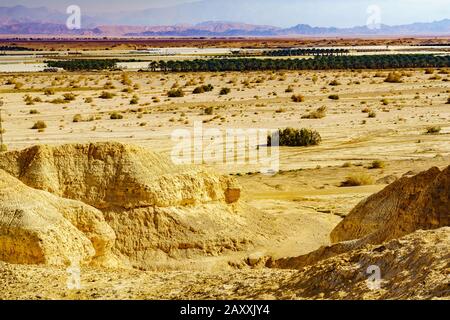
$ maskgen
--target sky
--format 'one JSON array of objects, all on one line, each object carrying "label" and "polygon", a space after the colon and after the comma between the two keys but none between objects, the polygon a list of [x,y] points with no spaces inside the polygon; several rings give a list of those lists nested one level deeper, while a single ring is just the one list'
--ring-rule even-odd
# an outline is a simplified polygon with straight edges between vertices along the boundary
[{"label": "sky", "polygon": [[[209,20],[244,22],[254,24],[263,24],[284,27],[305,23],[314,26],[324,26],[349,27],[359,25],[365,25],[371,14],[366,11],[370,5],[376,5],[380,10],[381,23],[391,25],[398,25],[416,22],[428,22],[450,18],[450,0],[126,0],[0,0],[0,6],[24,5],[30,7],[44,6],[62,11],[69,5],[75,4],[80,6],[83,12],[91,17],[102,13],[109,14],[113,17],[119,17],[124,12],[136,11],[136,20],[133,14],[127,14],[120,22],[130,24],[163,24],[170,25],[180,23],[196,23]],[[160,17],[142,16],[144,9],[167,7],[176,6],[171,9],[167,9]],[[191,2],[190,6],[182,5]]]}]

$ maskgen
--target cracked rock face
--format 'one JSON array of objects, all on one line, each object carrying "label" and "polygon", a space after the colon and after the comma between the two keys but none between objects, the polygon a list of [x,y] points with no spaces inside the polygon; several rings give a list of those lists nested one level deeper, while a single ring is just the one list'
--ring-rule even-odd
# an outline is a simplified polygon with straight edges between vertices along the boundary
[{"label": "cracked rock face", "polygon": [[[9,198],[14,192],[5,186],[3,190],[4,200],[0,215],[6,217],[1,222],[4,229],[16,210],[23,210],[19,224],[28,232],[39,224],[43,228],[22,237],[27,245],[11,240],[19,234],[11,235],[3,243],[5,261],[15,261],[27,263],[66,264],[70,254],[80,256],[85,263],[97,263],[107,265],[118,265],[143,269],[179,268],[175,261],[186,260],[198,256],[216,256],[228,251],[241,251],[262,237],[259,225],[264,224],[251,212],[244,215],[239,208],[240,188],[232,178],[209,172],[197,167],[173,165],[168,157],[134,146],[118,143],[95,143],[89,144],[74,144],[52,147],[44,145],[0,154],[0,168],[4,177],[37,197],[32,207],[11,206]],[[64,235],[78,239],[74,242],[64,240]],[[50,230],[50,226],[61,228],[61,232]],[[55,244],[42,247],[39,242]],[[21,193],[13,195],[21,199]],[[7,252],[17,251],[13,256]],[[39,209],[39,204],[46,208]]]}]

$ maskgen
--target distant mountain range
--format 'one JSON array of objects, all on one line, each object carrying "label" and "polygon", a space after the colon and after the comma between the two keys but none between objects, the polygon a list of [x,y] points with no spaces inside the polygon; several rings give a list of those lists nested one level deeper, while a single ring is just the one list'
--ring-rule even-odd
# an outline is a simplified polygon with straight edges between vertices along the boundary
[{"label": "distant mountain range", "polygon": [[[113,23],[125,18],[113,18],[109,17],[104,19],[96,17],[82,16],[82,24],[84,28],[80,30],[68,30],[65,24],[67,14],[43,7],[35,8],[29,8],[22,6],[14,7],[0,7],[0,34],[13,35],[47,35],[60,36],[69,35],[92,36],[132,36],[141,37],[162,36],[211,37],[256,36],[274,37],[279,36],[363,36],[376,35],[391,36],[450,35],[450,19],[427,23],[417,23],[395,26],[382,25],[377,29],[372,29],[365,26],[360,26],[349,28],[315,27],[305,24],[301,24],[288,28],[283,28],[271,26],[219,21],[210,21],[197,24],[186,24],[154,26],[117,24]],[[153,11],[162,9],[149,9]],[[141,13],[142,18],[146,14]]]}]

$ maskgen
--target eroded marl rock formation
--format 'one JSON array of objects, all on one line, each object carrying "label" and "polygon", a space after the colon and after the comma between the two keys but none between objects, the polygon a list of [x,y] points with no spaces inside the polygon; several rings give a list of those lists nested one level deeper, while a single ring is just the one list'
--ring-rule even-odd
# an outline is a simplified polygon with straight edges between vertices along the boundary
[{"label": "eroded marl rock formation", "polygon": [[417,230],[437,229],[443,227],[450,226],[450,166],[441,172],[437,167],[410,177],[403,177],[379,192],[369,197],[358,204],[331,233],[331,239],[334,244],[330,246],[325,246],[305,255],[279,259],[275,261],[268,260],[268,266],[280,268],[292,268],[299,269],[318,262],[353,250],[359,249],[369,244],[381,244],[392,239],[396,239],[409,234]]},{"label": "eroded marl rock formation", "polygon": [[79,202],[61,198],[44,191],[32,189],[0,169],[0,260],[13,263],[30,264],[66,265],[74,263],[108,266],[113,266],[117,263],[111,253],[115,238],[114,231],[105,221],[102,213],[94,208]]},{"label": "eroded marl rock formation", "polygon": [[116,238],[112,251],[120,260],[124,266],[133,266],[140,269],[171,268],[178,268],[177,261],[186,260],[197,256],[216,256],[228,251],[237,251],[246,249],[263,238],[263,229],[266,221],[250,209],[245,212],[239,209],[240,188],[232,178],[208,172],[196,167],[173,165],[169,158],[142,148],[118,143],[96,143],[55,146],[37,146],[22,150],[0,154],[0,167],[30,187],[51,193],[58,197],[76,200],[79,206],[93,210],[113,228]]}]

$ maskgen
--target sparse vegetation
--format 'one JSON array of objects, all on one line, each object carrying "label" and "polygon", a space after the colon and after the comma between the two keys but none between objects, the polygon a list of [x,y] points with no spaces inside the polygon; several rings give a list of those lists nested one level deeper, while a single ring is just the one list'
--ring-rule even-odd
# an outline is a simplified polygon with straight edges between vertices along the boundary
[{"label": "sparse vegetation", "polygon": [[[279,135],[279,146],[297,147],[304,146],[312,146],[320,144],[321,140],[322,140],[320,135],[317,131],[305,128],[301,129],[287,128],[285,129],[279,129],[278,133]],[[270,134],[268,137],[268,145],[271,146],[274,137]]]},{"label": "sparse vegetation", "polygon": [[305,101],[305,97],[304,96],[300,94],[295,94],[297,95],[292,95],[291,98],[292,101],[298,103],[303,102]]},{"label": "sparse vegetation", "polygon": [[184,97],[184,93],[182,89],[180,88],[176,89],[172,89],[168,91],[167,96],[171,98],[173,98]]},{"label": "sparse vegetation", "polygon": [[374,184],[374,178],[371,176],[365,173],[356,173],[349,176],[341,183],[341,187],[348,187],[357,186],[370,185]]},{"label": "sparse vegetation", "polygon": [[439,134],[442,129],[440,126],[430,126],[426,128],[426,134]]}]

